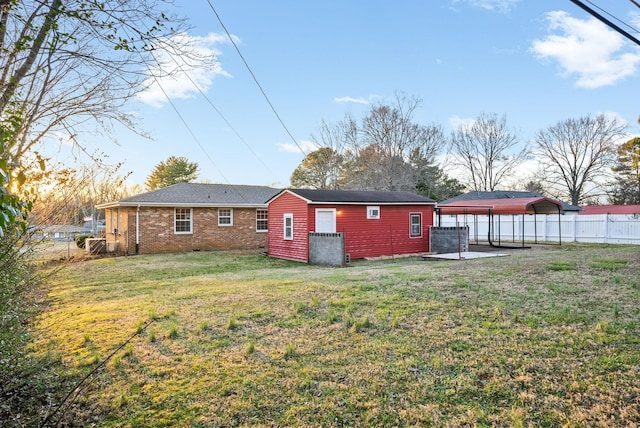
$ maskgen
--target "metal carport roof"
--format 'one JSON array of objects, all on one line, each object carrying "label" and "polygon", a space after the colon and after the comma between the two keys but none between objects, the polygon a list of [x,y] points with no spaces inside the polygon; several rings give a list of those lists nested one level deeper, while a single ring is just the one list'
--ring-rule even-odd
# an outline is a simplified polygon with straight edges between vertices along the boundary
[{"label": "metal carport roof", "polygon": [[562,213],[562,206],[560,202],[546,197],[525,197],[521,198],[497,199],[473,200],[462,200],[445,204],[444,205],[438,204],[437,207],[441,214],[450,215],[460,214],[483,215],[493,214],[498,215],[537,214],[555,214]]},{"label": "metal carport roof", "polygon": [[[561,235],[560,217],[563,212],[562,203],[553,199],[542,197],[523,197],[519,198],[490,199],[470,200],[460,200],[443,204],[438,204],[436,208],[439,218],[439,224],[441,215],[473,215],[476,220],[478,215],[488,215],[490,218],[488,235],[487,238],[491,246],[497,247],[501,247],[499,233],[498,234],[498,245],[494,244],[494,239],[492,227],[494,216],[498,215],[498,229],[500,228],[500,215],[521,215],[554,214],[558,214],[558,224],[560,236],[560,244],[562,240]],[[535,232],[535,242],[538,243],[537,234],[537,222],[534,222]],[[524,223],[523,221],[522,248],[525,248],[524,243]]]}]

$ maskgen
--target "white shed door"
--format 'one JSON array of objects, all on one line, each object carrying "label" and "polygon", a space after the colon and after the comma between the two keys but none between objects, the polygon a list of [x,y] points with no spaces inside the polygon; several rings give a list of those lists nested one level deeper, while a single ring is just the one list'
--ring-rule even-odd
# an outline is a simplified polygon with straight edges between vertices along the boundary
[{"label": "white shed door", "polygon": [[320,233],[336,233],[336,213],[335,209],[316,209],[316,223],[315,232]]}]

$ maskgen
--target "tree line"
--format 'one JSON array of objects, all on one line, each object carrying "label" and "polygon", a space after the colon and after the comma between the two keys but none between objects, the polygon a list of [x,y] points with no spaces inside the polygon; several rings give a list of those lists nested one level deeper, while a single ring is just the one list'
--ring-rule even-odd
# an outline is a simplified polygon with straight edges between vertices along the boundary
[{"label": "tree line", "polygon": [[[523,142],[517,131],[508,126],[506,115],[481,114],[473,120],[459,124],[447,138],[441,125],[416,123],[415,113],[421,103],[419,98],[397,95],[392,105],[381,103],[374,105],[359,122],[349,114],[336,123],[321,122],[317,134],[311,137],[318,148],[306,156],[292,174],[290,180],[293,187],[324,189],[397,190],[414,192],[441,201],[468,191],[493,191],[515,186],[567,201],[576,205],[606,197],[613,204],[640,203],[640,137],[621,144],[628,137],[626,125],[618,119],[600,114],[562,120],[539,131],[531,141]],[[524,162],[533,160],[538,164],[537,170],[530,176],[523,175],[521,169]]]}]

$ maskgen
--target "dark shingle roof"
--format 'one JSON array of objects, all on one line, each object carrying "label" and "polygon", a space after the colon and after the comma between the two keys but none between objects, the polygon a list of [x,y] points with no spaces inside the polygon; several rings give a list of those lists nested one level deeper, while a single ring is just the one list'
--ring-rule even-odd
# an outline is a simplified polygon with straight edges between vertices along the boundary
[{"label": "dark shingle roof", "polygon": [[287,189],[291,192],[314,203],[349,203],[412,204],[434,204],[435,200],[408,192],[382,191],[339,190],[296,189]]},{"label": "dark shingle roof", "polygon": [[[539,193],[527,191],[507,191],[501,190],[499,191],[473,191],[439,202],[439,205],[446,205],[454,202],[476,200],[506,199],[540,197],[546,197]],[[564,211],[581,211],[580,207],[560,201]]]},{"label": "dark shingle roof", "polygon": [[281,190],[265,186],[239,185],[193,183],[179,183],[167,187],[130,197],[112,203],[102,204],[102,207],[143,205],[148,206],[159,205],[163,206],[172,205],[214,206],[218,205],[233,206],[251,206],[262,205]]}]

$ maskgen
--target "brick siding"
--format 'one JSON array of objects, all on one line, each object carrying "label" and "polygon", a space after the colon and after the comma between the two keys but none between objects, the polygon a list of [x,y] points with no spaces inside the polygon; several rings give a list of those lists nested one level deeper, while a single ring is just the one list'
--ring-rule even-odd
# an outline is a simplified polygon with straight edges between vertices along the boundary
[{"label": "brick siding", "polygon": [[[192,233],[186,234],[174,234],[174,208],[141,207],[139,213],[139,254],[144,254],[209,250],[250,249],[266,248],[267,242],[267,232],[256,232],[256,208],[233,208],[233,226],[218,226],[218,208],[192,208]],[[136,208],[128,207],[118,209],[106,209],[107,229],[110,224],[109,216],[117,216],[120,211],[120,231],[107,230],[106,241],[118,241],[117,253],[136,254]],[[113,224],[117,224],[114,217]]]}]

